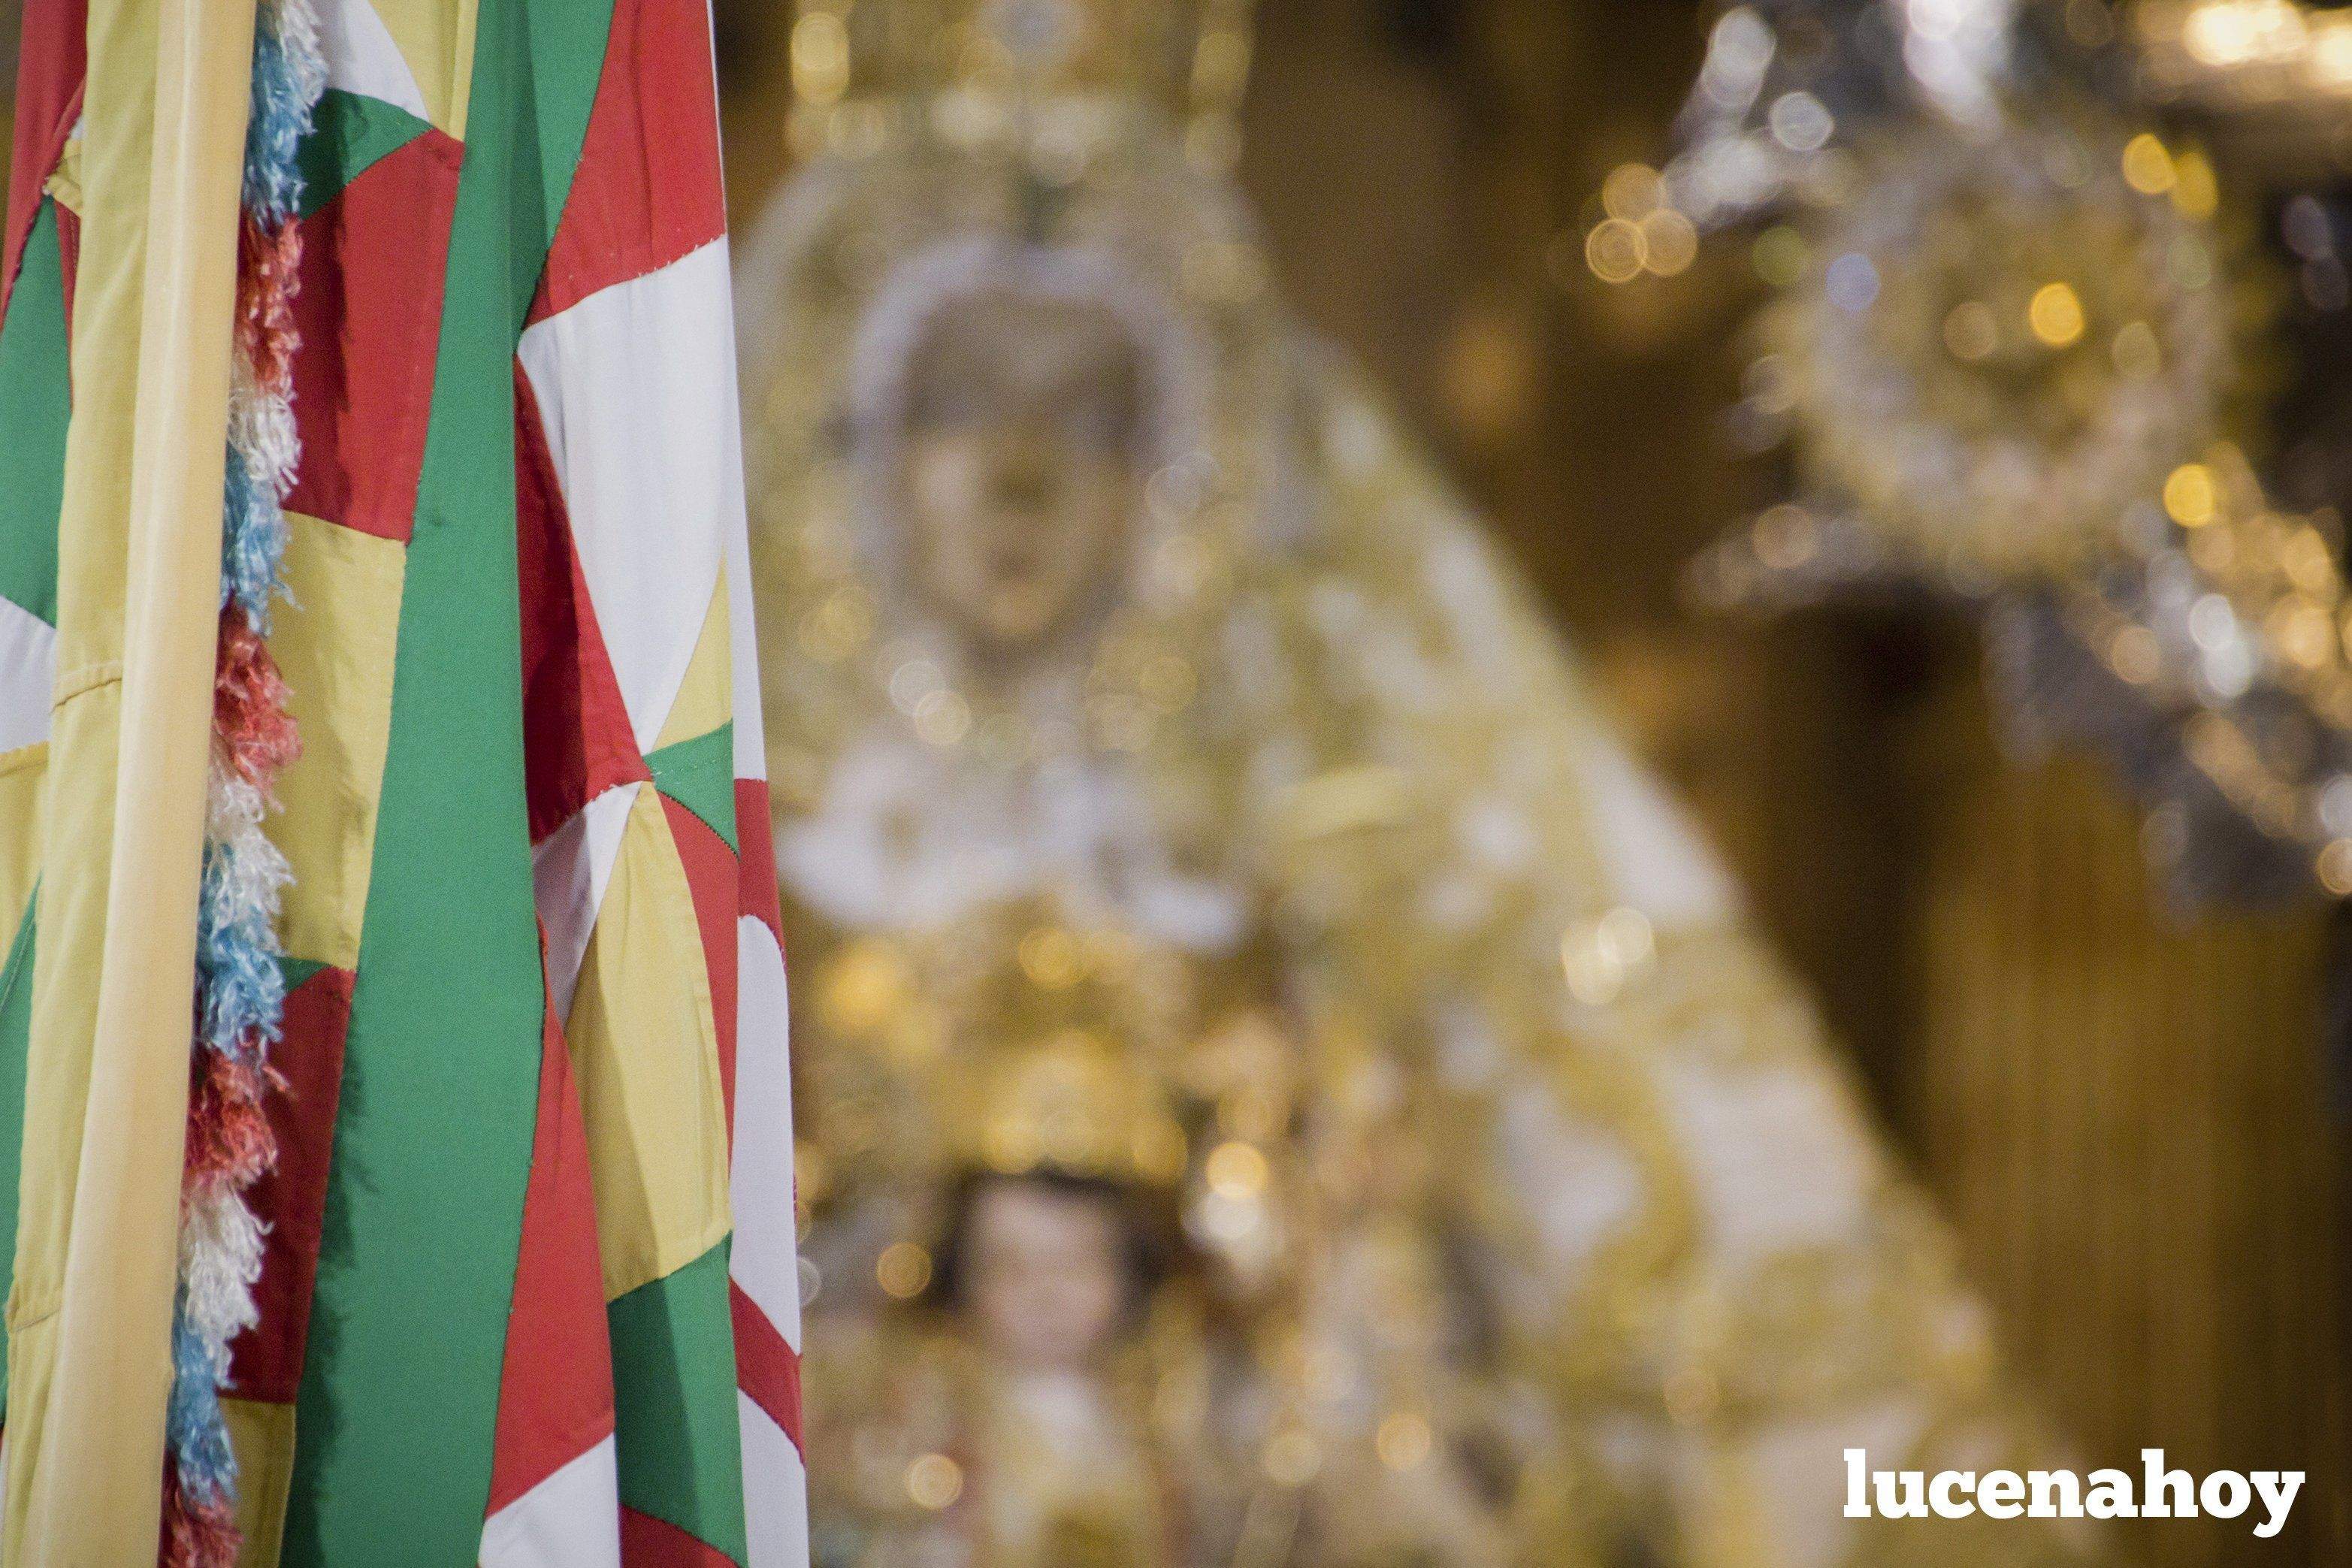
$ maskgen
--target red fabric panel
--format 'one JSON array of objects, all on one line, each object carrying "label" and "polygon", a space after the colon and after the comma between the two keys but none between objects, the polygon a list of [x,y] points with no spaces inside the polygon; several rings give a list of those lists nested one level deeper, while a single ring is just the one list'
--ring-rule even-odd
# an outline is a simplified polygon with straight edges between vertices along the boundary
[{"label": "red fabric panel", "polygon": [[713,1003],[727,1124],[733,1128],[739,1005],[739,952],[737,933],[739,876],[734,854],[712,829],[678,801],[663,795],[662,803],[685,870],[699,929]]},{"label": "red fabric panel", "polygon": [[57,209],[58,226],[61,269],[61,287],[68,340],[70,344],[79,263],[81,221],[79,215],[60,205]]},{"label": "red fabric panel", "polygon": [[755,1301],[730,1280],[730,1305],[740,1388],[766,1412],[805,1455],[803,1435],[800,1358]]},{"label": "red fabric panel", "polygon": [[736,779],[736,829],[740,852],[741,913],[761,921],[775,936],[780,948],[783,946],[779,881],[773,847],[768,787],[763,779]]},{"label": "red fabric panel", "polygon": [[578,165],[530,316],[533,321],[556,314],[604,287],[647,275],[719,238],[726,229],[708,0],[616,0],[598,90]]},{"label": "red fabric panel", "polygon": [[87,0],[34,0],[24,7],[5,233],[0,250],[0,317],[4,314],[47,181],[81,110],[87,57]]},{"label": "red fabric panel", "polygon": [[274,1402],[293,1402],[301,1378],[319,1256],[353,985],[352,972],[327,967],[317,971],[286,998],[280,1039],[269,1058],[284,1086],[264,1102],[278,1148],[277,1166],[252,1187],[248,1201],[266,1227],[262,1272],[254,1292],[259,1321],[232,1343],[231,1390],[240,1397]]},{"label": "red fabric panel", "polygon": [[590,800],[617,785],[651,779],[650,772],[639,752],[571,535],[566,510],[533,389],[518,363],[516,370],[518,558],[521,597],[526,791],[530,835],[534,844],[569,821]]},{"label": "red fabric panel", "polygon": [[621,1511],[621,1560],[625,1568],[736,1568],[727,1555],[675,1526],[625,1506]]},{"label": "red fabric panel", "polygon": [[333,200],[300,223],[302,251],[292,312],[301,342],[293,361],[294,410],[303,451],[288,508],[404,543],[411,537],[430,411],[441,319],[446,262],[463,147],[439,131],[427,131],[363,171]]},{"label": "red fabric panel", "polygon": [[615,1430],[611,1357],[584,1125],[570,1060],[551,1001],[545,1012],[541,1083],[530,1170],[526,1190],[515,1286],[502,1368],[488,1514],[496,1512]]}]

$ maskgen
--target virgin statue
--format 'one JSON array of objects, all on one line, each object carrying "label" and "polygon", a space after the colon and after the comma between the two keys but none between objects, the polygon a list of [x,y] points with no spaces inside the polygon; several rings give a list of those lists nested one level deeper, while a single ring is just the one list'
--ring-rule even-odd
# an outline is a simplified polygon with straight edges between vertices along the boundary
[{"label": "virgin statue", "polygon": [[818,1559],[845,1568],[1274,1568],[2074,1563],[2097,1549],[2050,1524],[1846,1520],[1844,1449],[1879,1468],[1986,1469],[2035,1450],[1937,1224],[1882,1150],[1804,999],[1750,935],[1726,878],[1613,737],[1575,665],[1451,492],[1344,364],[1291,325],[1225,167],[1249,36],[1234,0],[807,0],[792,32],[803,167],[761,223],[739,272],[775,841],[792,946],[810,1306],[810,1451]]}]

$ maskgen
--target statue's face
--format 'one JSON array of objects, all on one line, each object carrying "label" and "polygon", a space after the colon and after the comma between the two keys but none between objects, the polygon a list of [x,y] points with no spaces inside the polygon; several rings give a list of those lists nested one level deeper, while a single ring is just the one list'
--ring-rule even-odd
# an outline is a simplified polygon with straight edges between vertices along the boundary
[{"label": "statue's face", "polygon": [[892,481],[910,535],[909,572],[922,595],[985,646],[1010,652],[1055,631],[1104,577],[1117,570],[1143,497],[1146,413],[1141,349],[1108,308],[995,288],[940,312],[911,355],[901,461]]},{"label": "statue's face", "polygon": [[975,1196],[969,1221],[966,1301],[979,1344],[1006,1365],[1027,1371],[1076,1370],[1087,1366],[1108,1342],[1118,1324],[1126,1294],[1119,1217],[1108,1198],[1017,1179],[987,1183]]}]

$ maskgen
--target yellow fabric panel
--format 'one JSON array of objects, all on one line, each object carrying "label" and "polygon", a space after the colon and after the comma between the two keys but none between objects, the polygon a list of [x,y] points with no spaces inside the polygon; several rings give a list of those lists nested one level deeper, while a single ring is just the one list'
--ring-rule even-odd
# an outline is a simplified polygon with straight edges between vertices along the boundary
[{"label": "yellow fabric panel", "polygon": [[295,878],[285,895],[280,935],[289,956],[356,968],[391,717],[394,667],[406,554],[402,544],[291,512],[286,573],[293,602],[276,607],[269,643],[289,688],[289,707],[301,739],[301,756],[282,774],[278,789],[284,810],[268,824],[271,836],[289,859]]},{"label": "yellow fabric panel", "polygon": [[28,1048],[19,1218],[13,1284],[6,1310],[10,1364],[7,1425],[14,1437],[7,1457],[12,1481],[6,1525],[12,1533],[19,1519],[12,1480],[33,1453],[26,1405],[26,1329],[54,1315],[58,1304],[89,1078],[90,1037],[108,906],[108,869],[113,850],[114,755],[121,712],[119,679],[90,685],[56,710],[49,743],[52,763],[44,780],[42,863],[49,872],[44,900],[47,929],[37,949]]},{"label": "yellow fabric panel", "polygon": [[9,1381],[6,1398],[11,1415],[0,1446],[0,1466],[5,1466],[9,1479],[8,1512],[0,1521],[0,1530],[5,1530],[9,1563],[23,1562],[16,1538],[21,1528],[16,1477],[20,1452],[37,1443],[37,1425],[19,1433],[14,1413],[21,1404],[34,1410],[45,1409],[49,1402],[54,1364],[56,1318],[52,1316],[21,1326],[11,1322],[7,1345]]},{"label": "yellow fabric panel", "polygon": [[432,123],[455,140],[464,141],[471,80],[478,0],[373,0],[375,9],[411,68]]},{"label": "yellow fabric panel", "polygon": [[10,949],[39,875],[40,802],[48,751],[46,741],[0,754],[0,956]]},{"label": "yellow fabric panel", "polygon": [[[11,1566],[45,1560],[22,1543],[54,1374],[58,1320],[91,1078],[92,1034],[109,904],[109,867],[114,847],[114,757],[121,722],[120,676],[80,682],[54,712],[49,773],[67,778],[68,788],[45,779],[42,856],[50,872],[43,899],[46,930],[36,952],[21,1155],[21,1186],[14,1281],[7,1305],[8,1383],[5,1510],[0,1548]],[[167,1359],[150,1365],[158,1416],[169,1375]],[[71,613],[61,600],[61,621]]]},{"label": "yellow fabric panel", "polygon": [[276,1568],[280,1559],[295,1454],[296,1408],[294,1405],[232,1398],[223,1400],[223,1409],[240,1471],[236,1513],[243,1542],[236,1568]]},{"label": "yellow fabric panel", "polygon": [[10,1568],[152,1563],[156,1547],[190,1030],[197,880],[208,754],[239,188],[255,15],[251,0],[91,0],[82,151],[83,229],[71,357],[75,393],[59,524],[58,687],[45,805],[43,934],[36,961],[10,1358],[5,1523],[0,1547]]},{"label": "yellow fabric panel", "polygon": [[44,188],[60,205],[79,215],[82,211],[83,202],[80,176],[83,138],[78,131],[69,135],[61,149],[58,162]]},{"label": "yellow fabric panel", "polygon": [[688,885],[656,790],[640,787],[622,837],[613,873],[585,953],[565,1030],[585,1116],[605,1292],[613,1300],[704,1254],[729,1232],[727,1139],[712,999]]},{"label": "yellow fabric panel", "polygon": [[654,750],[701,737],[729,722],[731,716],[731,650],[727,585],[723,572],[677,695],[656,739]]}]

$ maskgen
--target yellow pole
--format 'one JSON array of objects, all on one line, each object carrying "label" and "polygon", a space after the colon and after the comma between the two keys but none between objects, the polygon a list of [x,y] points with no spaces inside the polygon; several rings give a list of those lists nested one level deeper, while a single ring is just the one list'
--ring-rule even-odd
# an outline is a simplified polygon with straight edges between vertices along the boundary
[{"label": "yellow pole", "polygon": [[83,225],[72,352],[75,396],[59,528],[58,683],[51,743],[16,1281],[11,1298],[5,1560],[10,1568],[148,1568],[156,1552],[192,1010],[195,918],[209,742],[240,178],[256,0],[91,0],[82,158]]}]

